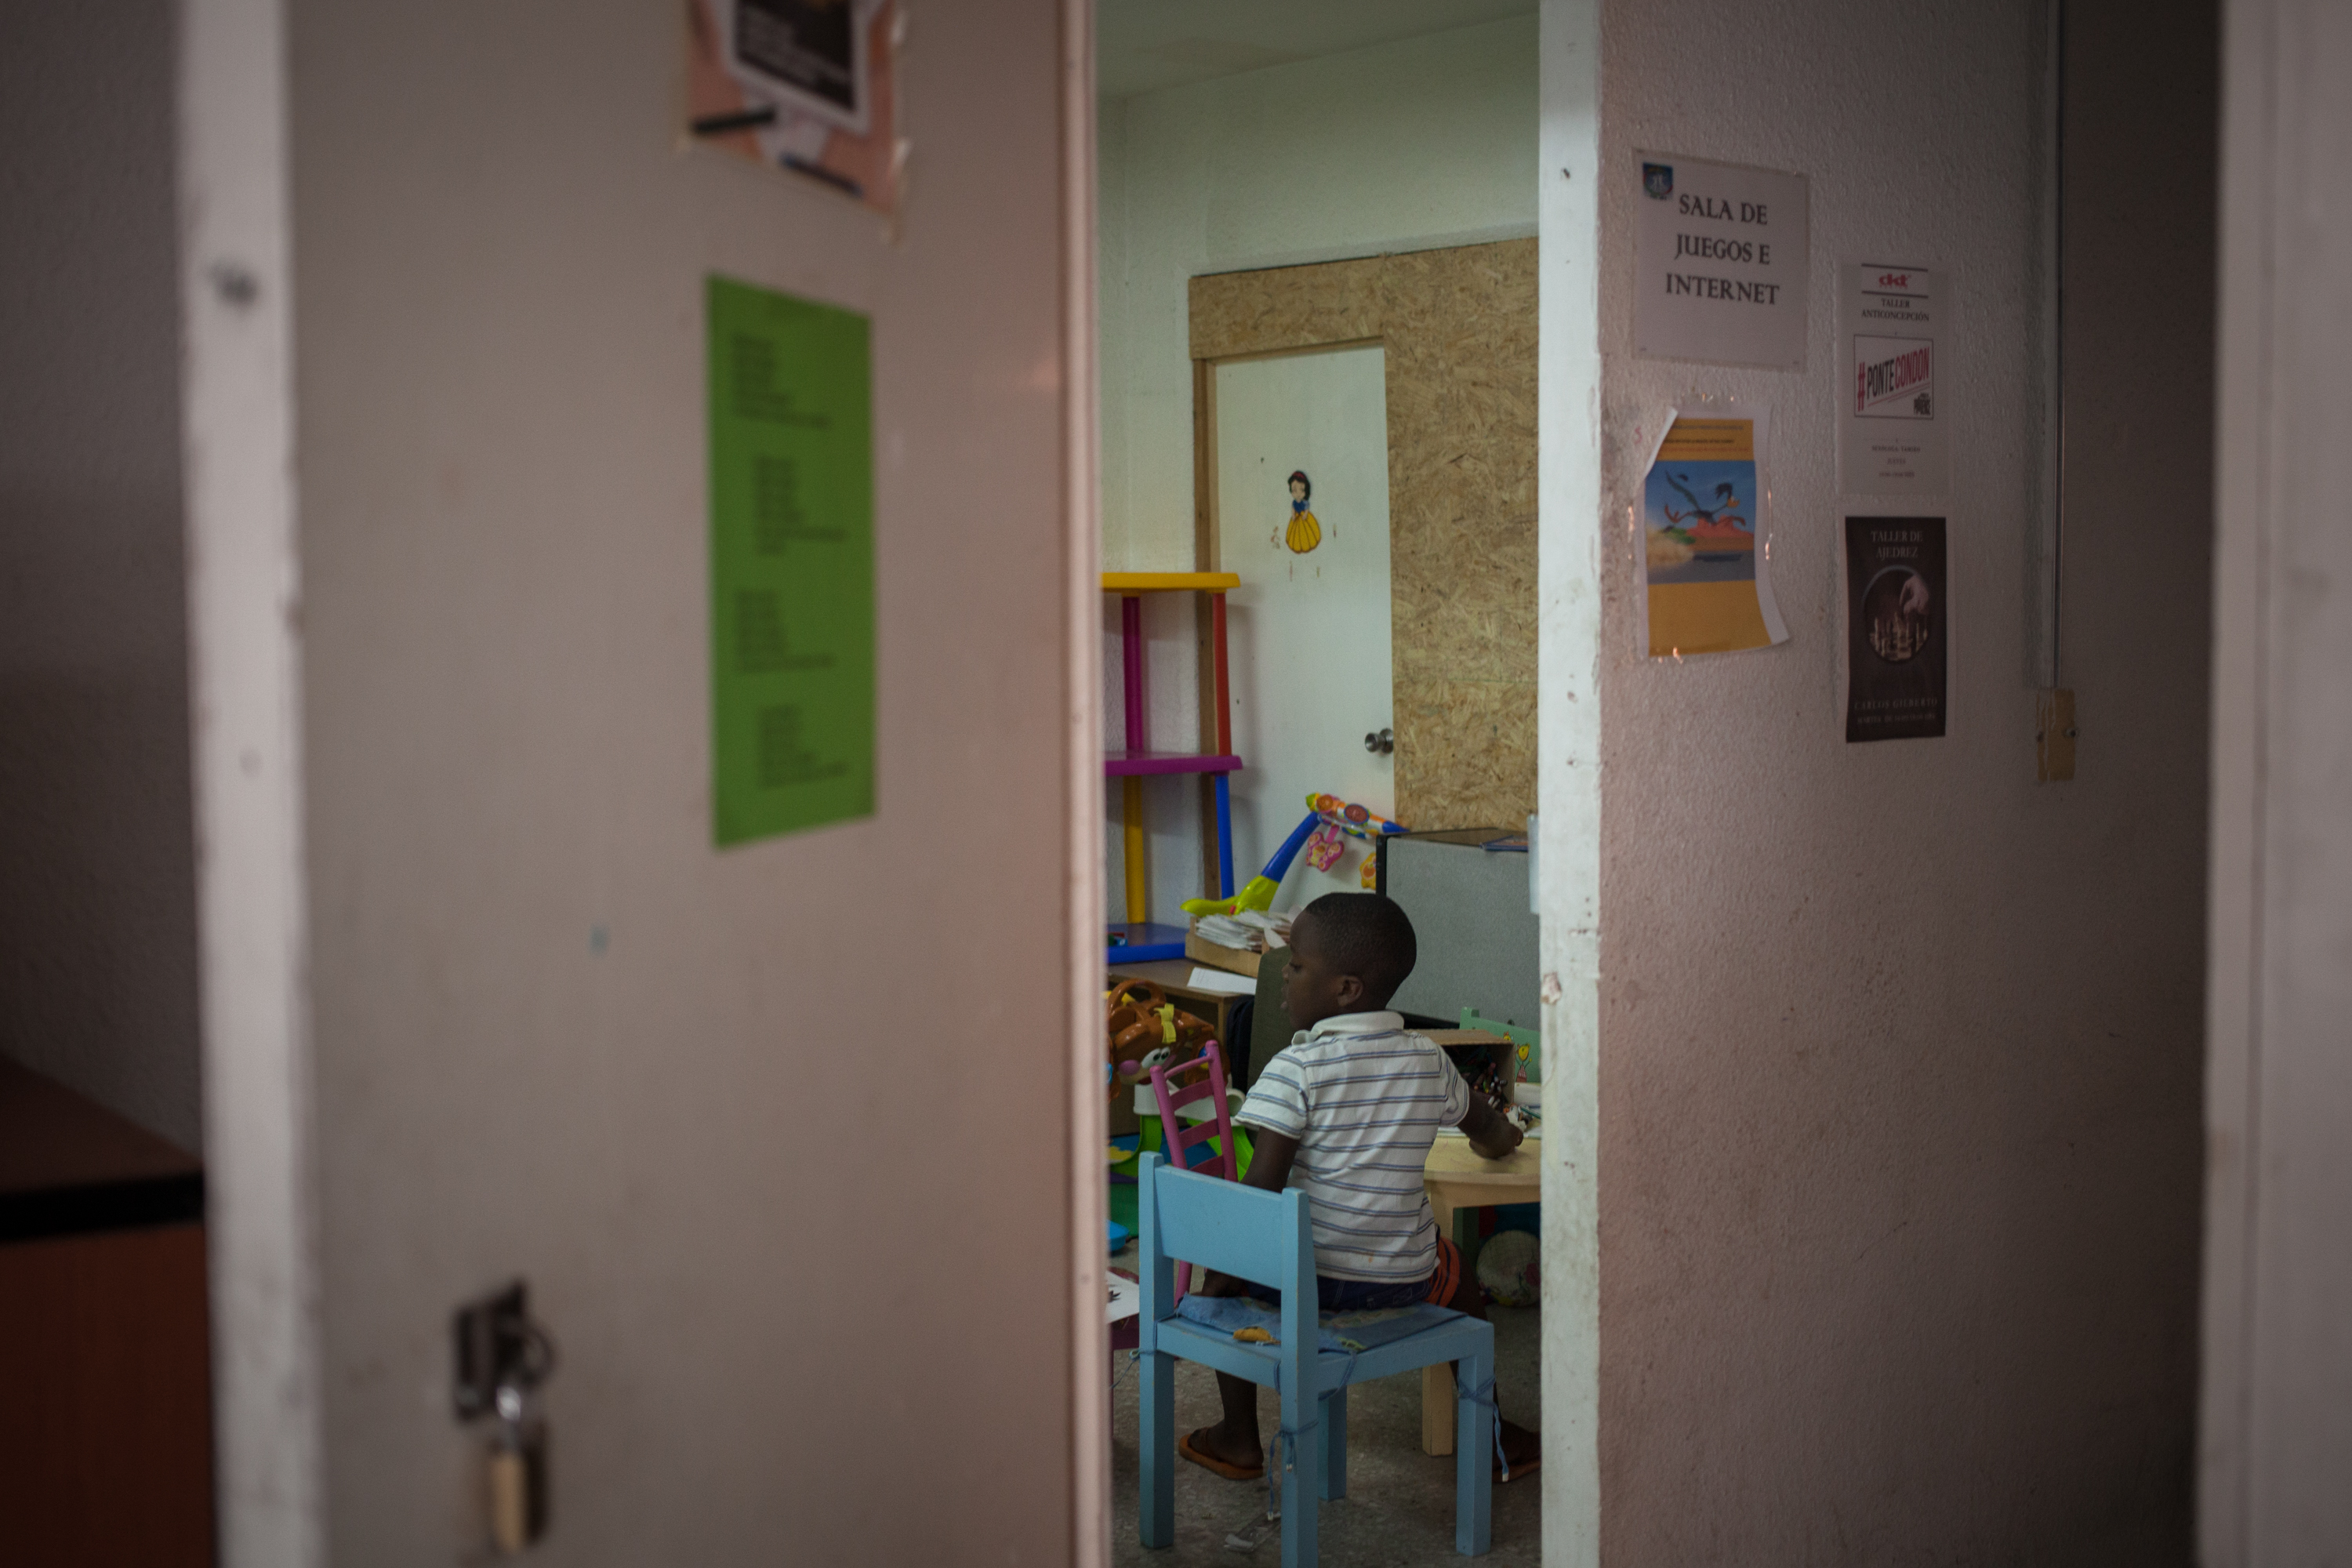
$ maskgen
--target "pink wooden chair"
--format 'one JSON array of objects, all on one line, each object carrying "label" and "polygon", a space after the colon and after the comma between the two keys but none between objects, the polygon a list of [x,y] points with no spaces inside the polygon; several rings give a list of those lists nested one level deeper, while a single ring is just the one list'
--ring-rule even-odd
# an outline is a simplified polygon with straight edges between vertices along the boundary
[{"label": "pink wooden chair", "polygon": [[[1150,1076],[1160,1110],[1166,1158],[1173,1168],[1228,1181],[1239,1180],[1238,1158],[1223,1056],[1217,1041],[1207,1041],[1200,1056],[1183,1063],[1151,1067]],[[1179,1110],[1205,1099],[1211,1102],[1214,1114],[1188,1125]],[[1181,1267],[1175,1271],[1177,1299],[1184,1296],[1191,1271]],[[1214,1139],[1217,1152],[1194,1160],[1194,1150]],[[1174,1080],[1190,1078],[1192,1081],[1179,1088]]]}]

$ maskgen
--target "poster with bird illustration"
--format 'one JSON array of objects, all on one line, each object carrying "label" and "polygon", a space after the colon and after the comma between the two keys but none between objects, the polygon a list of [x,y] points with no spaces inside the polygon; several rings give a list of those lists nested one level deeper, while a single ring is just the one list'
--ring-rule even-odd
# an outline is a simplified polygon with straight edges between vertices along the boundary
[{"label": "poster with bird illustration", "polygon": [[1647,623],[1646,649],[1654,658],[1761,648],[1788,637],[1770,590],[1759,459],[1766,420],[1759,410],[1737,416],[1686,416],[1672,411],[1643,484],[1641,569]]}]

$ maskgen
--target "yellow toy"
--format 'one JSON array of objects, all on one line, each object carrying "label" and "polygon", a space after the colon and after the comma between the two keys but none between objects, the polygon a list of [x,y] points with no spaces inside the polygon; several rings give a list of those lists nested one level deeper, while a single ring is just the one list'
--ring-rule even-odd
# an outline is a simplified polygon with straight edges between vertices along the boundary
[{"label": "yellow toy", "polygon": [[1215,914],[1231,915],[1246,910],[1262,911],[1268,910],[1279,886],[1278,879],[1260,875],[1251,879],[1236,895],[1223,899],[1200,899],[1186,900],[1181,907],[1187,915],[1197,917]]}]

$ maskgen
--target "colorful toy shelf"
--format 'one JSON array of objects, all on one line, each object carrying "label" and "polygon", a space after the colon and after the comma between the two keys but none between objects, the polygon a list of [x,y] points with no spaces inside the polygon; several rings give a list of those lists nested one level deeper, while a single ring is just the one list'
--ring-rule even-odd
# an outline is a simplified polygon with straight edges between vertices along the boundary
[{"label": "colorful toy shelf", "polygon": [[1172,592],[1193,591],[1222,593],[1240,586],[1238,574],[1227,573],[1107,573],[1102,575],[1104,591],[1130,595],[1150,592]]},{"label": "colorful toy shelf", "polygon": [[1106,776],[1118,776],[1181,773],[1225,773],[1241,769],[1244,763],[1238,756],[1127,751],[1110,753],[1105,760]]},{"label": "colorful toy shelf", "polygon": [[[1233,889],[1229,775],[1244,764],[1231,750],[1225,594],[1241,584],[1237,574],[1227,573],[1104,573],[1103,591],[1121,595],[1124,710],[1128,747],[1105,757],[1105,776],[1121,778],[1126,920],[1108,927],[1107,963],[1137,963],[1183,956],[1185,928],[1148,921],[1148,889],[1141,781],[1147,775],[1192,774],[1209,777],[1213,788],[1219,878],[1216,897],[1231,896]],[[1216,751],[1206,753],[1150,750],[1146,735],[1140,595],[1170,592],[1200,592],[1210,597],[1213,674],[1203,701],[1213,706]]]},{"label": "colorful toy shelf", "polygon": [[1141,963],[1185,956],[1186,926],[1152,922],[1113,921],[1108,928],[1107,963],[1111,965]]}]

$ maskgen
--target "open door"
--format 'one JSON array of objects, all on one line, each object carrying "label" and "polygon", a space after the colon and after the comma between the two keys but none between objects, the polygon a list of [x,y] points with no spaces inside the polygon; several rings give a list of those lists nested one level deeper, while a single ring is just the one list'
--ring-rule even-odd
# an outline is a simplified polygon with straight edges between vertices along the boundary
[{"label": "open door", "polygon": [[[951,1561],[983,1541],[997,1560],[1065,1563],[1099,1551],[1100,1400],[1076,1396],[1072,1359],[1101,1363],[1099,1206],[1069,1154],[1101,1100],[1074,1085],[1070,1043],[1099,943],[1099,874],[1069,826],[1101,787],[1094,717],[1086,16],[1053,0],[926,6],[898,110],[923,179],[886,219],[824,179],[696,147],[677,116],[687,45],[677,7],[305,9],[297,48],[276,0],[195,0],[183,10],[184,268],[207,1093],[214,1173],[224,1561],[267,1565],[473,1561],[488,1542],[499,1402],[462,1398],[454,1314],[519,1279],[528,1285],[523,1405],[553,1561]],[[713,580],[711,495],[740,484],[786,563],[850,523],[840,486],[730,469],[712,409],[800,433],[854,420],[793,390],[809,367],[712,314],[713,279],[864,322],[871,433],[873,804],[823,825],[729,842],[714,825],[714,667],[803,668],[806,630]],[[755,728],[753,788],[817,771],[809,710]]]}]

